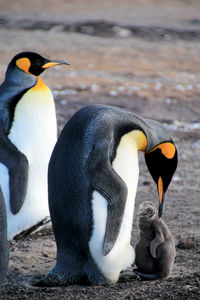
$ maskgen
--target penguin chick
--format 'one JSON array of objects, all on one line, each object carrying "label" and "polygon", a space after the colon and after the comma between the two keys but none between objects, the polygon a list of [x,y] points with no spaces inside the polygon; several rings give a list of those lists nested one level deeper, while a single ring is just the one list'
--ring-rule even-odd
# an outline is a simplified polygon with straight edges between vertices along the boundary
[{"label": "penguin chick", "polygon": [[152,202],[146,201],[139,205],[138,218],[138,223],[139,235],[134,248],[135,248],[136,259],[135,262],[138,269],[135,274],[139,275],[142,279],[160,279],[168,277],[171,273],[176,253],[175,248],[175,244],[172,236],[167,226],[162,219],[158,217],[158,211],[155,205]]},{"label": "penguin chick", "polygon": [[4,82],[0,86],[0,183],[4,197],[7,211],[8,239],[11,240],[14,236],[27,229],[35,225],[49,215],[47,192],[47,170],[49,159],[57,138],[57,130],[55,106],[52,94],[50,90],[39,76],[44,71],[48,68],[57,65],[70,63],[58,60],[49,60],[34,52],[23,52],[16,55],[9,64],[6,73]]}]

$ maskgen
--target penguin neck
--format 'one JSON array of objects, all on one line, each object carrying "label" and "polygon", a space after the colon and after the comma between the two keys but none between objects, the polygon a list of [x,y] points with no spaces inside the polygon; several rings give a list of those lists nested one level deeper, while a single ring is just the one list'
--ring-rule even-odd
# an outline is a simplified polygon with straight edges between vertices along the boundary
[{"label": "penguin neck", "polygon": [[48,90],[48,87],[40,77],[37,77],[37,81],[35,85],[32,90],[35,91],[39,91],[44,92],[47,88]]},{"label": "penguin neck", "polygon": [[128,244],[129,242],[130,244],[132,225],[133,217],[135,204],[135,200],[136,194],[139,175],[138,152],[140,145],[138,142],[138,131],[132,131],[122,137],[119,144],[117,148],[115,159],[113,160],[112,167],[116,172],[122,179],[126,185],[128,191],[125,208],[122,222],[118,239],[126,239]]},{"label": "penguin neck", "polygon": [[[138,181],[139,172],[138,161],[138,152],[139,148],[137,140],[137,132],[139,131],[132,131],[122,136],[122,137],[119,144],[117,148],[115,159],[114,159],[112,164],[113,168],[124,181],[126,184],[128,188],[135,184],[131,181],[134,179],[134,183]],[[137,186],[136,184],[135,189]]]},{"label": "penguin neck", "polygon": [[9,89],[10,87],[14,88],[18,88],[18,92],[24,90],[26,90],[30,88],[35,85],[37,81],[37,77],[33,75],[28,74],[25,72],[16,67],[8,67],[7,72],[6,70],[5,80],[3,84],[5,83],[6,85],[9,84]]},{"label": "penguin neck", "polygon": [[3,129],[8,135],[13,120],[15,108],[18,103],[22,97],[27,91],[29,89],[35,85],[37,81],[37,79],[35,76],[31,76],[27,74],[21,70],[15,67],[15,68],[8,67],[5,78],[4,82],[1,84],[0,89],[0,95],[1,99],[0,104],[0,121],[1,121],[3,125]]},{"label": "penguin neck", "polygon": [[[154,234],[153,225],[156,221],[157,220],[157,216],[155,214],[152,218],[148,218],[146,219],[139,217],[138,220],[138,227],[140,231],[140,235],[146,238],[147,238],[147,237],[151,239]],[[152,235],[151,233],[152,231]]]}]

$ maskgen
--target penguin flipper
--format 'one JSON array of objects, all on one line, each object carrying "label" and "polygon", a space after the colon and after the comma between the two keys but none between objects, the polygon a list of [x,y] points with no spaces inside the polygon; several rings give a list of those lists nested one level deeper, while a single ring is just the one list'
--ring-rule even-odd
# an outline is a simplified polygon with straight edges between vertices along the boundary
[{"label": "penguin flipper", "polygon": [[117,239],[119,232],[122,220],[126,202],[127,194],[127,189],[126,185],[119,175],[114,171],[110,162],[108,153],[106,153],[105,149],[105,145],[103,142],[94,146],[89,156],[88,163],[88,170],[90,178],[93,188],[103,195],[108,202],[108,208],[107,206],[108,213],[107,218],[106,229],[104,239],[103,252],[104,256],[108,254],[112,249]]},{"label": "penguin flipper", "polygon": [[0,162],[4,164],[8,168],[9,174],[9,179],[10,201],[10,207],[11,211],[14,215],[18,213],[22,206],[24,202],[26,194],[28,181],[28,161],[25,155],[20,152],[10,141],[5,133],[1,132],[0,137]]},{"label": "penguin flipper", "polygon": [[157,232],[156,235],[156,237],[151,241],[150,246],[150,252],[152,257],[155,258],[156,258],[156,251],[157,247],[161,245],[164,241],[164,237],[162,232]]}]

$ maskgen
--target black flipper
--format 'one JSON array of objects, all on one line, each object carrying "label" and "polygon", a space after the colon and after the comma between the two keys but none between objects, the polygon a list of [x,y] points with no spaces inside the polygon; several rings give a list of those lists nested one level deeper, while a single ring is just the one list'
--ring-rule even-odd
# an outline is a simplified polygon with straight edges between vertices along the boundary
[{"label": "black flipper", "polygon": [[9,258],[9,246],[7,240],[7,222],[6,209],[3,194],[0,187],[0,223],[1,221],[0,230],[0,286],[5,279],[8,266]]},{"label": "black flipper", "polygon": [[10,207],[11,211],[14,215],[18,213],[22,206],[24,202],[26,194],[27,189],[28,177],[28,161],[25,155],[18,151],[18,150],[10,141],[5,133],[1,129],[0,136],[0,162],[4,164],[8,168],[9,172],[10,201]]},{"label": "black flipper", "polygon": [[[104,243],[103,252],[106,256],[112,249],[115,243],[118,236],[124,212],[127,195],[127,189],[126,185],[119,175],[113,170],[109,157],[109,145],[104,145],[109,142],[113,139],[110,139],[106,136],[102,138],[98,137],[98,142],[93,147],[88,159],[88,170],[90,177],[91,182],[94,188],[98,191],[107,199],[108,203],[108,213]],[[107,149],[107,152],[104,150]]]},{"label": "black flipper", "polygon": [[157,247],[164,243],[164,237],[162,232],[161,231],[157,231],[156,233],[156,237],[151,241],[150,246],[150,252],[152,257],[155,258],[156,258],[156,251]]},{"label": "black flipper", "polygon": [[9,64],[6,73],[4,82],[0,86],[0,162],[4,164],[8,168],[10,180],[9,179],[10,195],[10,209],[13,214],[17,214],[21,208],[24,202],[26,194],[27,189],[28,175],[28,162],[26,156],[20,152],[18,150],[11,142],[8,138],[9,132],[11,128],[14,117],[15,109],[18,102],[27,91],[37,83],[37,78],[28,74],[17,68],[15,62],[12,60]]}]

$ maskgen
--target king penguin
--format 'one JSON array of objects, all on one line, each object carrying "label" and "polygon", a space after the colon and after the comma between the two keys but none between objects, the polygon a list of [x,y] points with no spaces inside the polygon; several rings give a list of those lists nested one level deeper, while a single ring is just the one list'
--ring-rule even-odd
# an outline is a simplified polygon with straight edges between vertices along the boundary
[{"label": "king penguin", "polygon": [[16,55],[11,61],[8,66],[4,80],[0,87],[0,183],[5,201],[7,214],[7,221],[8,239],[11,240],[14,236],[36,224],[49,215],[47,189],[47,171],[49,159],[57,139],[57,128],[55,106],[52,94],[50,90],[39,76],[43,71],[52,66],[69,63],[64,61],[47,59],[34,52],[23,52]]},{"label": "king penguin", "polygon": [[119,278],[120,272],[133,264],[135,257],[134,250],[130,243],[136,192],[139,174],[138,157],[139,150],[144,153],[147,166],[150,173],[157,185],[159,197],[159,215],[162,216],[164,196],[177,166],[177,151],[172,139],[163,125],[156,121],[138,116],[131,112],[115,107],[100,105],[89,105],[76,112],[65,126],[54,148],[49,165],[48,178],[50,214],[57,246],[57,258],[55,266],[36,286],[61,286],[76,283],[86,283],[94,285],[115,283]]}]

